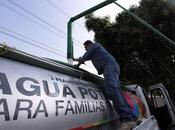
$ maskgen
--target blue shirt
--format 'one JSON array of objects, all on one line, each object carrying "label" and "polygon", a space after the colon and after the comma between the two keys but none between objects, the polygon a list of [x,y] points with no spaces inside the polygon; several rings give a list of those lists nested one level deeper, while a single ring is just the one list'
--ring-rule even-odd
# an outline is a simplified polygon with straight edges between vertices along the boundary
[{"label": "blue shirt", "polygon": [[84,62],[84,61],[91,60],[95,68],[97,69],[98,73],[98,74],[102,74],[104,72],[104,68],[106,64],[115,64],[113,65],[117,64],[118,65],[115,60],[113,56],[105,50],[103,46],[101,44],[97,43],[93,43],[87,50],[85,54],[79,59]]}]

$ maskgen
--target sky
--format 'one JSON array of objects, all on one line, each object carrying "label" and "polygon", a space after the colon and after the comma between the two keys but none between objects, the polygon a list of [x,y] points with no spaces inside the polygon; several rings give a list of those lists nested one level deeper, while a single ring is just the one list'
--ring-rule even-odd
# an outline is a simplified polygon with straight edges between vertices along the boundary
[{"label": "sky", "polygon": [[[88,9],[104,1],[105,0],[0,0],[0,43],[4,43],[11,47],[13,47],[17,49],[39,57],[55,59],[56,60],[67,62],[67,23],[70,18]],[[84,41],[88,39],[93,41],[94,37],[93,36],[93,32],[88,32],[85,27],[84,22],[84,18],[81,18],[73,23],[73,27],[74,49],[74,57],[76,58],[82,56],[85,52],[83,45]],[[99,17],[109,16],[112,22],[115,20],[117,13],[123,11],[113,3],[94,12],[95,16],[101,16]],[[140,0],[119,0],[115,1],[123,6],[123,7],[128,8],[132,5],[138,5]],[[91,72],[96,73],[95,69],[93,68],[91,63],[87,61],[86,65],[82,65],[81,68],[87,69]]]}]

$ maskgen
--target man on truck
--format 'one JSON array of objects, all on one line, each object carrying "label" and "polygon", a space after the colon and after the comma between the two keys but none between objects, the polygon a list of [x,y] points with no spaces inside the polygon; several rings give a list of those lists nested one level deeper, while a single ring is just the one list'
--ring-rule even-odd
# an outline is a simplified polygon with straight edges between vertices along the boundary
[{"label": "man on truck", "polygon": [[86,51],[82,57],[75,59],[72,60],[77,61],[78,61],[78,64],[75,66],[79,66],[78,67],[86,61],[91,60],[94,66],[97,70],[99,75],[103,74],[104,78],[104,85],[105,93],[108,98],[112,100],[114,107],[116,111],[119,115],[120,117],[121,125],[120,129],[123,130],[129,130],[135,126],[135,122],[133,121],[137,120],[137,117],[132,113],[131,109],[125,100],[121,92],[119,77],[120,69],[119,65],[114,58],[110,53],[106,51],[102,45],[96,42],[96,43],[91,42],[93,41],[88,40],[84,42],[84,46]]}]

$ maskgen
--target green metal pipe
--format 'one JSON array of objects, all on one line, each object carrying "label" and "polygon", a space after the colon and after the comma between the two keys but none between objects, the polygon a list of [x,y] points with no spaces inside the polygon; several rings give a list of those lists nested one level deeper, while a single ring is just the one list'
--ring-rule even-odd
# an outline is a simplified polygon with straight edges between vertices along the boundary
[{"label": "green metal pipe", "polygon": [[134,18],[148,28],[157,34],[162,38],[172,45],[175,45],[175,42],[170,39],[159,31],[149,24],[140,18],[130,11],[126,9],[116,2],[114,2],[115,4],[124,10]]},{"label": "green metal pipe", "polygon": [[67,26],[68,26],[67,39],[67,59],[69,59],[73,58],[73,49],[72,34],[72,22],[73,22],[78,19],[84,16],[97,10],[103,7],[116,1],[117,0],[107,0],[103,2],[83,12],[71,18],[70,19]]},{"label": "green metal pipe", "polygon": [[69,19],[68,25],[67,23],[68,27],[67,26],[68,30],[67,35],[68,33],[67,38],[67,59],[72,58],[73,58],[73,47],[72,34],[72,23]]}]

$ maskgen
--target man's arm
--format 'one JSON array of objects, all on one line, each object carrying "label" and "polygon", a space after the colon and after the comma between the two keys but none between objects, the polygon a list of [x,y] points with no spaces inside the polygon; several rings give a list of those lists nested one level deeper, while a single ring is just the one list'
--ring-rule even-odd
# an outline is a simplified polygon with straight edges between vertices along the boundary
[{"label": "man's arm", "polygon": [[84,54],[82,57],[78,58],[77,59],[73,58],[74,61],[78,61],[79,63],[75,66],[79,67],[82,63],[83,65],[85,61],[91,60],[91,58],[95,52],[96,50],[99,46],[98,44],[93,43],[90,47]]}]

